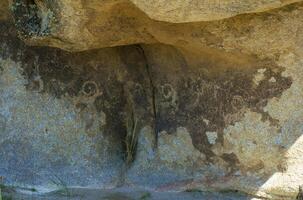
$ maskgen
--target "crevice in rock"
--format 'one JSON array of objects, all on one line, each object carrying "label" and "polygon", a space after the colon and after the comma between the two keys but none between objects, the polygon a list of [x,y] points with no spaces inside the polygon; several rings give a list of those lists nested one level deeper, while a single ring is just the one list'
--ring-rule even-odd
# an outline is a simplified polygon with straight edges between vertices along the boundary
[{"label": "crevice in rock", "polygon": [[[135,107],[131,94],[126,93],[126,97],[125,120],[125,139],[124,143],[125,159],[126,167],[130,167],[131,165],[134,161],[136,157],[137,148],[138,140],[138,116],[136,116]],[[127,171],[127,170],[128,169],[124,170]]]},{"label": "crevice in rock", "polygon": [[155,148],[157,147],[158,139],[158,132],[159,132],[157,128],[157,115],[156,98],[156,87],[154,83],[150,67],[148,60],[148,59],[145,52],[143,47],[141,45],[137,45],[137,47],[140,51],[142,54],[143,58],[145,62],[145,64],[146,70],[150,85],[151,89],[152,110],[153,118],[153,127],[155,138]]}]

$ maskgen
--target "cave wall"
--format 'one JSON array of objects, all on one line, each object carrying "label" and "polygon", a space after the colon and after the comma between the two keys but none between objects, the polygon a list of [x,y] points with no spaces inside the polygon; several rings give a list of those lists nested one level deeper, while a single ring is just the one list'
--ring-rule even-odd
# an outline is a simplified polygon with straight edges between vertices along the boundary
[{"label": "cave wall", "polygon": [[[88,3],[60,1],[50,7],[47,1],[36,1],[32,11],[24,10],[25,1],[10,1],[12,19],[3,17],[0,26],[0,174],[5,184],[53,190],[62,182],[69,186],[107,188],[122,186],[141,187],[162,191],[204,190],[209,191],[240,191],[264,198],[294,198],[303,182],[302,171],[303,160],[300,154],[302,150],[303,85],[302,57],[303,3],[298,3],[261,13],[246,14],[218,21],[181,23],[172,23],[156,21],[148,17],[143,11],[126,1],[105,2],[101,5],[94,1]],[[132,153],[133,159],[128,162],[127,145],[129,133],[135,134],[137,147]],[[50,19],[48,26],[41,19]]]}]

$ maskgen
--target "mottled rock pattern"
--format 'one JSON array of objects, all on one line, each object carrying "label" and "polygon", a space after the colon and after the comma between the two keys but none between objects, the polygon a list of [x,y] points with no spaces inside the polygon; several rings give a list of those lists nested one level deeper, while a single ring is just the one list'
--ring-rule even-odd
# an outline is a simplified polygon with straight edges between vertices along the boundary
[{"label": "mottled rock pattern", "polygon": [[244,0],[246,1],[238,0],[188,0],[176,1],[154,0],[130,0],[135,4],[151,18],[155,20],[161,21],[165,21],[173,23],[195,22],[200,21],[209,21],[222,19],[234,16],[239,14],[259,12],[263,12],[272,9],[281,7],[288,4],[301,1],[299,0],[283,0],[285,1],[277,0]]},{"label": "mottled rock pattern", "polygon": [[0,15],[0,20],[6,20],[8,18],[9,12],[9,8],[8,1],[6,0],[2,0],[0,3],[0,12],[1,10]]},{"label": "mottled rock pattern", "polygon": [[[58,5],[49,1],[32,1],[10,0],[15,27],[11,22],[1,22],[0,27],[0,136],[0,174],[8,184],[49,188],[56,186],[58,177],[69,186],[106,187],[128,186],[143,187],[160,191],[207,190],[242,191],[259,197],[291,199],[297,195],[303,182],[302,171],[303,161],[302,156],[303,78],[303,38],[301,33],[303,29],[303,3],[298,3],[262,13],[247,14],[223,20],[175,24],[153,20],[138,8],[143,1],[137,1],[138,7],[126,1],[70,1],[56,1]],[[138,134],[138,143],[134,161],[131,165],[125,166],[125,139],[128,129],[126,124],[131,115],[138,125],[133,133]],[[250,2],[252,6],[243,11],[243,1],[238,1],[239,13],[254,12],[283,5],[290,2],[266,1]],[[70,52],[48,47],[31,47],[24,44],[17,37],[16,29],[22,39],[29,44],[53,46],[72,51],[89,50],[84,52]],[[101,47],[113,47],[96,50],[91,50]],[[225,13],[231,16],[238,13]]]},{"label": "mottled rock pattern", "polygon": [[[13,18],[23,40],[32,45],[46,45],[61,48],[70,51],[81,51],[91,49],[143,43],[162,43],[180,47],[198,52],[205,51],[209,51],[206,47],[213,47],[222,48],[222,38],[229,39],[220,32],[225,31],[230,33],[233,26],[238,35],[231,41],[236,41],[242,38],[241,34],[247,35],[249,31],[258,28],[254,26],[256,20],[271,15],[270,13],[253,19],[242,15],[238,17],[238,23],[234,23],[233,19],[222,21],[213,21],[209,23],[199,20],[195,23],[170,23],[151,19],[148,15],[133,4],[126,0],[104,0],[101,4],[99,0],[83,1],[79,0],[71,1],[62,0],[50,1],[42,1],[10,0],[12,13]],[[269,3],[269,8],[276,7],[295,1],[291,0],[283,1],[272,0],[270,1],[252,1],[237,1],[237,9],[246,8],[248,3],[253,8],[264,5],[264,10]],[[164,4],[168,2],[173,2],[183,5],[183,1],[158,1]],[[285,21],[290,19],[282,15],[279,20]],[[155,5],[151,1],[143,1]],[[163,8],[169,8],[169,6],[163,6]],[[222,7],[228,7],[227,4]],[[147,6],[149,9],[153,6]],[[187,16],[185,13],[181,16]],[[184,8],[188,4],[184,4]],[[197,20],[187,21],[190,22]]]}]

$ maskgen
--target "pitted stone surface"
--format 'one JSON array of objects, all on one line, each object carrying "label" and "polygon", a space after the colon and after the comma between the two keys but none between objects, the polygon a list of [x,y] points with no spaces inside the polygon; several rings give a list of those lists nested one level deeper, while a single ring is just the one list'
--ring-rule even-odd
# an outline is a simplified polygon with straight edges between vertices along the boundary
[{"label": "pitted stone surface", "polygon": [[186,0],[178,1],[156,0],[130,0],[137,6],[146,13],[153,19],[160,21],[165,21],[173,23],[195,22],[200,21],[209,21],[222,19],[231,17],[240,14],[258,12],[262,12],[276,8],[278,8],[288,4],[301,1],[299,0],[283,0],[285,1],[277,0],[244,0],[246,1],[238,0]]},{"label": "pitted stone surface", "polygon": [[[69,186],[101,187],[105,188],[122,186],[147,187],[156,191],[237,190],[263,198],[279,198],[292,199],[297,195],[299,186],[303,185],[302,170],[302,158],[303,74],[302,69],[303,61],[303,6],[300,2],[273,10],[267,10],[287,4],[292,1],[236,1],[237,7],[230,1],[220,7],[224,1],[211,1],[206,7],[214,7],[206,12],[220,9],[227,19],[203,22],[174,23],[154,20],[143,11],[151,2],[150,11],[155,7],[171,8],[170,1],[137,1],[132,4],[127,0],[101,1],[33,1],[11,0],[11,12],[15,22],[0,22],[0,155],[0,175],[6,184],[43,187],[49,189],[63,183]],[[137,125],[130,130],[138,139],[133,162],[126,167],[126,135],[130,133],[129,120]],[[192,6],[188,1],[174,1],[175,5],[183,3],[178,9],[180,20],[189,19],[182,12]],[[83,52],[70,52],[48,47],[30,47],[17,39],[17,35],[28,44],[58,47],[66,50]],[[167,20],[174,11],[162,14],[160,10],[157,14]],[[243,12],[261,12],[229,17]]]}]

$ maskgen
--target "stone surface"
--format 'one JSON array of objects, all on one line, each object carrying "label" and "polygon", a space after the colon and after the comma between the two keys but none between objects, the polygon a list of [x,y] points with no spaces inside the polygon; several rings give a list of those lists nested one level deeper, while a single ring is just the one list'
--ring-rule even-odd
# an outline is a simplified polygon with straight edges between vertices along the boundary
[{"label": "stone surface", "polygon": [[[50,1],[38,1],[10,0],[12,13],[16,26],[19,31],[21,36],[28,44],[35,45],[46,45],[61,48],[70,51],[80,51],[99,48],[127,45],[142,43],[162,43],[177,46],[191,50],[198,51],[209,51],[206,47],[217,45],[221,47],[222,38],[224,38],[220,31],[232,32],[226,29],[235,28],[239,35],[238,40],[244,37],[245,33],[241,38],[241,32],[245,29],[254,29],[255,19],[249,19],[245,20],[246,16],[239,16],[238,24],[234,23],[232,19],[228,21],[214,21],[211,23],[204,23],[199,20],[195,23],[186,23],[176,24],[153,20],[148,15],[133,4],[126,0],[104,0],[101,4],[99,0],[83,1],[79,0],[71,1],[62,0]],[[280,1],[272,0],[270,1],[250,1],[248,4],[254,8],[263,5],[265,10],[267,4],[270,8],[281,6],[293,1]],[[247,8],[246,1],[237,1],[236,9]],[[184,5],[185,10],[190,10],[190,8],[185,8],[187,4],[182,1],[158,1],[162,4],[167,4],[164,2],[173,2]],[[150,1],[138,1],[151,9],[154,4]],[[169,8],[169,6],[164,6],[161,8]],[[217,11],[213,13],[225,13]],[[263,18],[261,16],[256,19]]]},{"label": "stone surface", "polygon": [[179,200],[192,200],[211,199],[234,200],[234,199],[241,200],[248,200],[252,198],[243,194],[207,192],[184,192],[180,193],[172,192],[156,192],[140,190],[133,190],[130,188],[126,188],[111,190],[85,189],[77,189],[75,188],[70,190],[71,195],[67,197],[67,196],[58,192],[52,192],[41,195],[42,194],[38,195],[34,193],[26,194],[20,192],[16,192],[4,193],[8,198],[10,197],[14,199],[31,200],[33,199],[38,200],[66,200],[67,198],[70,200],[77,200],[81,199],[92,200],[136,200],[140,199],[155,200],[172,200],[170,199]]},{"label": "stone surface", "polygon": [[[59,188],[63,185],[102,188],[124,186],[162,191],[192,191],[196,190],[239,191],[263,198],[284,199],[293,199],[299,191],[299,186],[303,184],[302,170],[303,92],[303,35],[303,3],[298,3],[261,13],[246,14],[218,21],[182,23],[171,23],[153,20],[139,8],[152,1],[136,1],[138,7],[128,1],[72,1],[27,1],[15,0],[10,2],[15,22],[1,22],[0,27],[0,143],[0,175],[6,184],[44,189]],[[257,4],[253,1],[242,11],[244,3],[237,2],[238,11],[234,13],[222,12],[225,17],[241,13],[261,11],[289,3],[288,1],[261,1]],[[131,132],[135,137],[136,151],[131,152],[135,159],[130,165],[126,165],[126,136]],[[72,53],[49,47],[30,47],[17,38],[17,34],[28,44],[57,47],[71,51],[88,51]],[[137,126],[128,126],[129,121]],[[154,3],[155,7],[162,5]]]},{"label": "stone surface", "polygon": [[234,16],[240,14],[256,12],[263,12],[274,8],[278,8],[288,4],[301,1],[299,0],[283,0],[285,1],[277,0],[247,0],[243,1],[239,0],[187,0],[177,1],[155,0],[130,0],[143,11],[148,14],[149,17],[155,20],[161,21],[165,21],[173,23],[195,22],[200,21],[209,21],[222,19]]},{"label": "stone surface", "polygon": [[[0,173],[7,184],[35,185],[39,187],[52,188],[61,187],[61,182],[68,185],[110,187],[117,184],[123,161],[121,153],[121,143],[119,132],[115,135],[107,133],[113,132],[106,122],[110,117],[105,118],[104,113],[94,107],[92,99],[98,98],[97,85],[91,80],[78,79],[73,87],[79,90],[73,91],[64,87],[64,82],[66,83],[77,75],[70,72],[70,63],[64,63],[61,56],[70,56],[65,54],[59,55],[56,50],[48,50],[47,56],[42,49],[28,49],[19,41],[1,34],[1,48],[6,50],[1,52],[0,67],[1,71],[0,82],[0,108],[1,158]],[[75,98],[63,98],[67,92],[80,94]],[[10,28],[1,23],[1,29],[6,31]],[[37,55],[39,51],[43,54]],[[117,113],[115,118],[119,118]],[[11,51],[15,52],[8,55]],[[53,61],[49,62],[51,57]]]},{"label": "stone surface", "polygon": [[1,10],[0,15],[0,20],[6,20],[8,18],[9,12],[8,1],[6,0],[2,0],[0,3],[0,12]]}]

